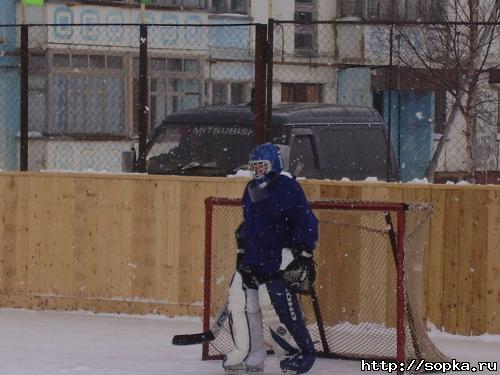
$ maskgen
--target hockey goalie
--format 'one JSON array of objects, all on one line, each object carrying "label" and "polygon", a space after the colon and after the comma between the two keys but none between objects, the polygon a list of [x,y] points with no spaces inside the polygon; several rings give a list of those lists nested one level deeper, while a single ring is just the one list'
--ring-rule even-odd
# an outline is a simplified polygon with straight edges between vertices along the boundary
[{"label": "hockey goalie", "polygon": [[249,167],[253,174],[253,179],[247,184],[242,198],[243,220],[236,233],[238,246],[237,267],[229,287],[228,304],[229,325],[235,349],[227,353],[223,361],[223,366],[227,373],[263,372],[266,351],[264,347],[263,322],[269,327],[274,352],[281,357],[280,366],[283,372],[289,374],[299,374],[309,372],[315,360],[314,345],[305,323],[297,293],[306,292],[310,289],[315,278],[313,255],[318,236],[318,222],[309,206],[302,188],[295,180],[283,174],[283,157],[278,146],[270,143],[266,143],[255,148],[250,154]]}]

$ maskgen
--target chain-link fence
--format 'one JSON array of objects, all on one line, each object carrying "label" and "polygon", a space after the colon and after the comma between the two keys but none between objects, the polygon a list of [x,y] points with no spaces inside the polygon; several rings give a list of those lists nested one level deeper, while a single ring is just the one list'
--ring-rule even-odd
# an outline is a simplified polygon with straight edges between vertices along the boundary
[{"label": "chain-link fence", "polygon": [[[160,24],[106,24],[1,26],[2,39],[0,55],[0,169],[103,171],[116,172],[122,170],[122,153],[133,148],[143,150],[154,129],[168,115],[180,110],[216,104],[248,103],[254,98],[255,122],[271,124],[272,108],[282,103],[331,103],[374,107],[380,114],[389,139],[386,158],[398,172],[402,182],[426,177],[437,182],[455,180],[495,183],[500,181],[499,121],[500,113],[500,35],[498,18],[482,22],[424,22],[339,20],[315,22],[305,16],[292,21],[271,20],[267,26],[244,22],[227,24],[168,23],[168,11]],[[363,132],[337,135],[346,139],[345,148],[358,149],[355,142],[363,137]],[[330,147],[320,136],[315,147],[317,152]],[[140,162],[146,156],[139,153]]]},{"label": "chain-link fence", "polygon": [[[357,19],[327,22],[314,22],[307,19],[307,11],[303,19],[291,21],[273,21],[273,71],[272,96],[274,103],[285,102],[333,103],[374,107],[381,115],[386,128],[397,170],[403,182],[426,177],[435,181],[464,180],[479,182],[499,183],[500,81],[499,77],[500,39],[498,16],[491,22],[383,22],[361,21]],[[354,148],[358,137],[364,137],[362,132],[349,134]],[[326,149],[331,146],[319,144]]]},{"label": "chain-link fence", "polygon": [[3,42],[0,46],[0,141],[0,169],[16,169],[16,136],[18,136],[19,128],[20,102],[19,104],[20,90],[20,82],[19,59],[16,53],[16,29],[12,28],[0,27],[0,37]]},{"label": "chain-link fence", "polygon": [[[140,150],[142,141],[146,142],[167,115],[182,110],[214,104],[237,104],[249,102],[254,79],[254,59],[255,25],[246,23],[201,25],[151,24],[142,27],[138,24],[35,25],[3,27],[1,31],[10,38],[10,43],[3,43],[0,59],[0,110],[1,114],[0,169],[11,170],[25,169],[34,170],[106,171],[115,172],[122,170],[122,152],[135,148]],[[26,141],[27,166],[23,164],[22,140]],[[20,117],[22,102],[27,103],[28,116]],[[22,78],[27,77],[28,85],[22,90]],[[28,66],[22,63],[22,57],[27,55]],[[28,129],[24,135],[23,127]]]}]

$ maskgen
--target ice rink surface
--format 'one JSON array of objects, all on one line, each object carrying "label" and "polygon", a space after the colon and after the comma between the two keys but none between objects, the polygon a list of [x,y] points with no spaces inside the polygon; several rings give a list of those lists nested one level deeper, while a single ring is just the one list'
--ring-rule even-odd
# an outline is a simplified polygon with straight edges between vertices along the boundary
[{"label": "ice rink surface", "polygon": [[[157,316],[137,316],[110,314],[98,314],[83,312],[58,312],[0,309],[0,375],[52,375],[67,374],[90,375],[163,375],[199,374],[218,375],[224,374],[219,361],[201,361],[201,346],[176,347],[171,345],[173,335],[181,333],[195,333],[201,331],[201,321],[196,318],[168,318]],[[430,333],[437,346],[452,358],[462,361],[500,361],[500,336],[486,335],[470,338],[434,332]],[[308,374],[313,375],[325,375],[382,374],[385,372],[361,372],[361,362],[340,360],[319,359]],[[277,358],[268,358],[265,375],[276,375],[280,374]],[[482,371],[474,374],[499,374],[498,365],[496,372]],[[473,372],[447,373],[450,374],[468,374]]]}]

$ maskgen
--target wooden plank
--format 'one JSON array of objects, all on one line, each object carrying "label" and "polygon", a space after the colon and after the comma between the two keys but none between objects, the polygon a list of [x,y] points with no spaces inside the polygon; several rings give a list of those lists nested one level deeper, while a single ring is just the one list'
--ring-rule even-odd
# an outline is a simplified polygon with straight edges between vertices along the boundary
[{"label": "wooden plank", "polygon": [[[201,265],[201,260],[203,256],[203,250],[202,245],[204,237],[204,199],[205,197],[203,184],[197,183],[187,185],[181,190],[182,214],[180,220],[181,224],[180,233],[182,240],[182,246],[192,250],[183,253],[179,260],[179,266],[181,281],[181,286],[180,301],[188,303],[195,298],[201,302],[203,286],[200,277],[201,273],[194,274],[193,264]],[[200,272],[201,268],[196,271]]]},{"label": "wooden plank", "polygon": [[395,292],[396,288],[396,278],[395,265],[393,256],[385,229],[387,225],[385,221],[383,212],[373,212],[369,213],[359,212],[362,216],[359,225],[363,228],[358,235],[360,239],[360,290],[359,294],[361,307],[360,310],[364,311],[364,321],[366,321],[395,328],[396,306]]},{"label": "wooden plank", "polygon": [[474,197],[478,193],[471,189],[462,190],[460,200],[459,219],[460,237],[458,243],[458,259],[457,285],[459,293],[457,295],[457,333],[464,335],[470,335],[471,331],[473,298],[472,300],[473,282],[473,276],[474,270],[472,262],[474,245],[473,240],[475,228],[474,227],[473,215],[469,214],[475,210],[475,201]]},{"label": "wooden plank", "polygon": [[122,288],[120,275],[126,267],[122,260],[123,249],[119,246],[121,234],[123,191],[123,182],[118,180],[107,181],[103,180],[101,181],[96,181],[96,188],[99,192],[97,202],[97,221],[96,225],[99,234],[96,241],[97,249],[97,273],[96,277],[101,281],[101,287],[99,293],[99,297],[107,299],[121,297],[125,296],[119,293]]},{"label": "wooden plank", "polygon": [[[191,211],[192,203],[190,199],[192,187],[183,185],[180,194],[180,200],[181,204],[180,208],[179,217],[180,223],[178,232],[180,249],[178,249],[178,258],[179,296],[179,301],[185,303],[189,303],[191,299],[191,286],[190,279],[193,275],[193,271],[191,267],[191,263],[193,255],[193,251],[195,251],[194,244],[191,237],[191,230],[193,227],[193,216]],[[198,186],[196,182],[194,186]]]},{"label": "wooden plank", "polygon": [[321,195],[321,185],[316,183],[314,183],[307,181],[299,181],[300,184],[303,189],[306,196],[308,200],[315,200],[320,199]]},{"label": "wooden plank", "polygon": [[61,280],[66,275],[72,275],[71,270],[64,268],[61,261],[64,256],[65,249],[57,245],[60,239],[60,235],[58,226],[61,221],[60,213],[57,202],[61,194],[59,190],[61,187],[59,183],[60,177],[50,178],[42,177],[40,178],[45,190],[43,194],[46,203],[44,208],[45,212],[44,223],[45,226],[42,234],[45,238],[45,242],[46,248],[41,249],[44,251],[43,255],[44,259],[43,266],[49,274],[45,277],[49,279],[49,289],[48,293],[52,295],[64,295]]},{"label": "wooden plank", "polygon": [[[414,304],[413,309],[418,309],[418,313],[423,321],[427,321],[428,312],[426,308],[426,302],[429,298],[428,293],[428,275],[430,247],[430,236],[431,220],[433,213],[433,209],[427,210],[414,212],[413,215],[418,223],[424,220],[423,224],[416,224],[421,227],[415,235],[413,241],[418,241],[417,246],[421,246],[418,253],[418,259],[414,259],[414,279],[419,278],[412,283],[416,291],[412,291],[417,300],[411,302]],[[418,186],[409,190],[414,193],[408,197],[408,201],[418,203],[423,203],[432,204],[432,191],[427,184],[426,186]]]},{"label": "wooden plank", "polygon": [[154,290],[152,296],[153,300],[158,301],[167,301],[167,291],[169,286],[167,282],[168,276],[168,251],[167,247],[168,237],[167,229],[169,225],[169,213],[167,210],[168,204],[167,200],[168,195],[166,187],[154,181],[152,188],[153,188],[153,204],[152,213],[154,216],[154,230],[153,234],[154,240],[154,249],[153,247],[155,261],[154,266],[154,277],[152,281]]},{"label": "wooden plank", "polygon": [[27,235],[28,223],[28,212],[29,192],[29,179],[16,179],[11,177],[1,180],[0,193],[3,199],[0,200],[0,290],[4,290],[5,293],[26,293],[28,272],[27,271],[27,265],[29,246],[29,240]]},{"label": "wooden plank", "polygon": [[[205,197],[212,196],[217,192],[217,185],[213,182],[210,182],[194,186],[189,198],[192,204],[191,212],[193,213],[192,220],[193,227],[190,230],[190,239],[194,244],[192,254],[192,275],[189,280],[191,284],[190,289],[190,302],[193,303],[202,301],[204,294],[204,270],[205,250],[204,246],[205,232]],[[236,247],[234,232],[242,220],[239,215],[235,216],[230,214],[225,214],[222,228],[228,235],[228,241],[225,247],[225,257],[228,259],[235,259]],[[235,270],[235,262],[230,260],[226,270],[231,277]],[[227,292],[226,287],[228,283],[223,286],[223,297]],[[229,212],[233,211],[232,207]]]},{"label": "wooden plank", "polygon": [[12,293],[15,285],[16,269],[16,235],[15,237],[17,210],[16,204],[18,179],[12,178],[7,178],[4,187],[4,213],[2,221],[3,231],[3,242],[1,258],[2,268],[2,272],[1,276],[3,288],[6,293]]},{"label": "wooden plank", "polygon": [[389,201],[390,197],[390,189],[384,184],[381,185],[377,184],[372,184],[374,185],[369,185],[362,187],[361,192],[361,199],[363,200],[376,202],[377,201]]},{"label": "wooden plank", "polygon": [[133,219],[132,241],[134,245],[130,266],[132,298],[151,298],[154,289],[152,283],[154,271],[154,244],[155,240],[153,235],[154,231],[154,222],[155,218],[153,212],[152,189],[151,181],[136,181],[133,186],[133,200],[134,204]]},{"label": "wooden plank", "polygon": [[446,190],[445,203],[444,242],[443,290],[443,325],[449,333],[457,333],[457,318],[458,296],[459,249],[460,233],[460,229],[459,225],[460,219],[460,190]]},{"label": "wooden plank", "polygon": [[132,235],[134,230],[133,215],[133,191],[132,187],[135,182],[122,181],[120,179],[119,192],[121,199],[117,212],[119,223],[119,240],[115,246],[119,247],[113,251],[119,255],[118,262],[116,266],[118,270],[118,275],[116,275],[117,285],[114,292],[120,297],[131,299],[132,293],[130,272],[132,266],[131,261],[132,255],[136,245],[133,241]]},{"label": "wooden plank", "polygon": [[[360,304],[362,304],[365,316],[364,320],[389,327],[396,327],[396,271],[394,259],[388,236],[385,230],[387,226],[384,216],[384,211],[368,212],[362,216],[360,225],[369,229],[361,231],[361,252],[360,257],[361,265]],[[388,201],[390,192],[386,185],[373,184],[362,187],[361,200],[371,202]],[[396,226],[396,219],[393,215],[393,222]],[[374,232],[370,230],[376,230],[382,232]]]},{"label": "wooden plank", "polygon": [[54,282],[54,274],[52,268],[49,250],[50,232],[52,229],[50,221],[52,214],[52,209],[50,205],[50,186],[46,186],[46,182],[42,176],[30,179],[31,190],[30,191],[30,222],[29,241],[31,245],[30,258],[30,262],[28,266],[29,272],[32,277],[29,280],[29,293],[35,295],[47,295],[54,292],[53,288]]},{"label": "wooden plank", "polygon": [[181,213],[183,212],[181,198],[182,185],[179,181],[174,183],[164,184],[162,188],[166,190],[166,213],[168,216],[168,225],[165,229],[167,234],[166,251],[167,258],[166,273],[166,277],[165,281],[167,285],[166,292],[166,297],[168,301],[180,301],[182,278],[181,280],[179,265],[180,260],[189,249],[184,244],[181,237]]},{"label": "wooden plank", "polygon": [[57,244],[63,236],[59,232],[59,225],[62,221],[60,215],[57,202],[61,195],[60,191],[61,187],[59,183],[60,179],[59,177],[49,179],[45,177],[41,177],[41,182],[44,186],[45,190],[43,195],[46,203],[44,208],[45,212],[44,223],[44,230],[42,234],[45,238],[45,242],[46,248],[43,248],[44,254],[44,260],[42,263],[45,269],[49,274],[47,276],[49,283],[49,289],[48,293],[52,295],[64,295],[63,284],[60,280],[72,275],[71,270],[63,267],[65,249]]},{"label": "wooden plank", "polygon": [[[210,244],[212,255],[211,259],[212,263],[210,275],[210,290],[211,312],[214,314],[219,311],[227,295],[229,284],[234,273],[236,262],[236,250],[235,231],[243,219],[242,210],[240,206],[223,206],[215,205],[213,208],[211,238]],[[217,191],[225,186],[217,186]],[[201,265],[201,270],[205,271],[204,265]],[[203,280],[202,285],[206,282]]]},{"label": "wooden plank", "polygon": [[74,181],[75,197],[73,219],[74,224],[73,249],[73,278],[74,292],[75,296],[83,298],[97,298],[100,294],[100,281],[96,278],[98,265],[98,237],[100,233],[98,229],[98,207],[99,191],[97,190],[99,186],[94,179],[78,179]]},{"label": "wooden plank", "polygon": [[146,213],[145,204],[146,196],[146,181],[135,181],[132,185],[132,225],[131,240],[134,245],[130,254],[128,261],[129,272],[128,279],[130,286],[130,299],[136,299],[136,297],[142,296],[144,279],[143,281],[142,277],[143,272],[142,268],[144,260],[143,255],[144,248],[148,245],[144,239],[145,235],[145,222],[144,224]]},{"label": "wooden plank", "polygon": [[4,263],[6,262],[7,255],[5,250],[7,245],[6,242],[6,230],[5,226],[7,217],[6,202],[8,178],[2,177],[0,180],[0,238],[0,294],[7,294],[7,289],[5,271]]},{"label": "wooden plank", "polygon": [[486,331],[491,334],[500,334],[500,229],[500,190],[489,191],[488,210],[488,242],[486,258],[486,294],[485,298],[487,313]]},{"label": "wooden plank", "polygon": [[[342,322],[358,323],[360,318],[360,249],[359,238],[352,236],[354,227],[350,227],[357,223],[358,218],[349,213],[326,210],[322,210],[321,219],[332,224],[324,225],[320,233],[320,239],[318,243],[318,274],[325,275],[319,278],[319,297],[331,301],[332,313],[327,315],[333,316],[333,323]],[[322,297],[325,291],[329,297]]]},{"label": "wooden plank", "polygon": [[[488,307],[486,302],[487,294],[487,269],[488,241],[488,232],[489,228],[488,224],[489,198],[489,194],[487,190],[474,190],[474,197],[472,209],[468,210],[468,216],[473,216],[473,224],[472,239],[470,243],[471,260],[472,292],[471,308],[472,322],[470,331],[473,335],[477,335],[485,333],[487,329],[487,311]],[[467,233],[461,232],[461,240],[467,240]],[[498,231],[498,228],[494,229],[490,229]],[[500,246],[497,250],[499,252]]]},{"label": "wooden plank", "polygon": [[48,188],[49,199],[51,208],[51,217],[50,221],[51,229],[48,234],[49,238],[49,256],[52,267],[55,274],[54,284],[56,288],[55,292],[59,295],[66,296],[72,296],[74,291],[73,248],[74,244],[73,235],[73,226],[72,219],[75,213],[74,198],[75,193],[74,186],[74,179],[66,177],[56,177],[52,178],[45,178],[44,181]]},{"label": "wooden plank", "polygon": [[427,271],[425,280],[426,288],[426,315],[429,322],[433,324],[438,328],[443,327],[443,287],[444,281],[443,277],[444,267],[444,227],[446,212],[445,213],[446,194],[444,190],[438,189],[432,189],[431,194],[431,198],[433,205],[433,213],[430,222],[429,241],[429,248],[425,262]]},{"label": "wooden plank", "polygon": [[334,184],[325,184],[321,185],[320,192],[320,199],[336,199],[340,200],[351,199],[360,199],[361,193],[361,187],[351,186],[347,184],[341,184],[338,183]]},{"label": "wooden plank", "polygon": [[144,227],[146,243],[144,247],[143,260],[144,261],[142,271],[145,273],[142,275],[143,281],[143,292],[140,296],[147,299],[155,300],[156,292],[156,287],[155,282],[157,278],[158,271],[155,265],[158,263],[157,256],[155,249],[159,238],[155,236],[157,221],[157,211],[156,203],[154,199],[155,181],[148,181],[146,185],[145,218]]},{"label": "wooden plank", "polygon": [[[392,249],[388,235],[384,235],[386,259],[387,264],[386,269],[386,288],[388,292],[386,298],[386,303],[387,307],[386,318],[387,326],[396,327],[397,323],[397,276],[396,265]],[[391,188],[385,189],[384,200],[392,202],[400,202],[404,200],[403,197],[405,190],[400,188],[396,189]],[[393,226],[397,236],[397,215],[392,212],[391,217]],[[385,219],[383,228],[386,228]]]}]

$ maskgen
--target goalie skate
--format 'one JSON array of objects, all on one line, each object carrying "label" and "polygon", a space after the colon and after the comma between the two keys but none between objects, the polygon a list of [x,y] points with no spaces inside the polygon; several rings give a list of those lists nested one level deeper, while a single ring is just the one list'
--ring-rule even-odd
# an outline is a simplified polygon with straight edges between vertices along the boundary
[{"label": "goalie skate", "polygon": [[224,367],[225,374],[228,375],[254,374],[263,374],[264,369],[264,365],[256,366],[247,366],[247,365],[243,363],[238,365],[232,366]]}]

